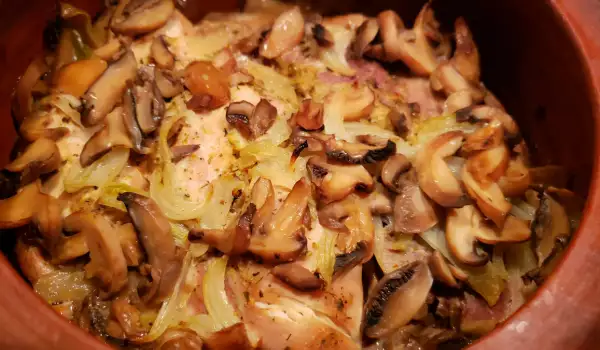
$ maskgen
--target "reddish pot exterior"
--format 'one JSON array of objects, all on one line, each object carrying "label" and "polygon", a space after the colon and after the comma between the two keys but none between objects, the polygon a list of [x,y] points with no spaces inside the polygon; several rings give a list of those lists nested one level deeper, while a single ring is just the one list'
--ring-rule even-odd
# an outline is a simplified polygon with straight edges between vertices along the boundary
[{"label": "reddish pot exterior", "polygon": [[[500,327],[473,345],[472,349],[596,349],[600,340],[600,299],[596,290],[600,284],[600,235],[596,233],[600,224],[600,175],[598,161],[600,146],[600,39],[600,3],[596,0],[508,0],[502,1],[444,0],[452,5],[457,13],[471,12],[471,19],[477,23],[478,11],[487,10],[494,13],[494,4],[504,9],[505,17],[496,20],[507,29],[496,34],[488,28],[480,33],[474,28],[475,35],[482,47],[485,79],[507,105],[509,111],[515,115],[532,145],[532,151],[541,163],[555,162],[566,166],[575,173],[573,186],[588,198],[585,213],[579,229],[571,243],[566,257],[551,277],[538,291],[534,298]],[[4,256],[0,257],[0,349],[109,349],[56,314],[31,290]],[[0,78],[0,161],[6,162],[15,136],[10,117],[10,94],[18,76],[41,49],[42,31],[46,21],[53,16],[53,2],[45,0],[0,0],[0,65],[3,69]],[[237,0],[215,2],[180,0],[184,5],[187,1],[188,14],[197,19],[209,11],[237,9]],[[394,8],[403,16],[413,16],[424,1],[389,2],[385,0],[374,0],[364,12],[375,12],[388,7]],[[341,5],[326,1],[317,1],[318,6],[339,11],[361,10],[361,1],[353,0]],[[494,35],[511,35],[516,40],[506,43],[505,58],[495,49]],[[94,14],[102,1],[70,1]],[[557,57],[548,60],[554,65],[549,67],[540,59],[538,70],[533,60],[543,56],[538,50]],[[538,13],[553,19],[544,26],[535,22]],[[566,86],[546,89],[546,78],[554,84],[564,81]],[[524,32],[531,33],[538,40],[518,41]],[[509,84],[502,79],[520,79]],[[528,66],[524,72],[520,66]]]}]

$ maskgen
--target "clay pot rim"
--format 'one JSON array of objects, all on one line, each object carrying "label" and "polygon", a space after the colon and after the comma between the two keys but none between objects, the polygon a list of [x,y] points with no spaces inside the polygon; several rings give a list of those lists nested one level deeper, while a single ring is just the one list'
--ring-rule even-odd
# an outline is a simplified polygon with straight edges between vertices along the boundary
[{"label": "clay pot rim", "polygon": [[[594,127],[594,162],[588,196],[581,223],[570,244],[564,257],[548,279],[528,302],[500,326],[473,344],[469,349],[500,349],[509,344],[515,347],[531,347],[537,344],[537,339],[526,334],[530,325],[548,316],[557,309],[573,307],[572,303],[562,303],[556,307],[552,305],[557,298],[568,295],[562,280],[568,275],[586,268],[600,265],[600,254],[584,254],[594,243],[600,247],[600,237],[596,237],[595,227],[600,227],[600,61],[591,58],[600,53],[600,46],[596,45],[592,39],[600,30],[584,26],[588,23],[594,23],[600,16],[600,6],[592,9],[590,0],[549,0],[549,4],[556,16],[556,20],[562,25],[574,44],[581,61],[593,108],[592,112]],[[47,305],[18,274],[4,256],[0,254],[0,278],[3,282],[3,290],[13,290],[9,294],[21,296],[20,304],[28,305],[17,321],[53,327],[38,331],[45,334],[48,348],[61,348],[60,344],[67,343],[73,348],[84,346],[91,349],[112,349],[75,325],[67,322]],[[569,327],[553,329],[551,337],[556,340],[568,339],[570,329],[593,330],[591,321],[600,317],[600,298],[587,309],[577,308],[580,317],[569,320]],[[600,285],[600,273],[586,277],[590,285]],[[36,313],[26,313],[34,309]]]}]

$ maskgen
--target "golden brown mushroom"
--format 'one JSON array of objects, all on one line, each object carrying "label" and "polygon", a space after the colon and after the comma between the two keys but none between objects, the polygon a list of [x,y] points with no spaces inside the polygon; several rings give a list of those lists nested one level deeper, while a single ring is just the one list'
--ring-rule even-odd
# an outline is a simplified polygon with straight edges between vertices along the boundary
[{"label": "golden brown mushroom", "polygon": [[127,223],[119,226],[117,232],[122,250],[123,250],[124,256],[128,266],[139,266],[142,260],[144,255],[142,250],[134,227],[131,223]]},{"label": "golden brown mushroom", "polygon": [[163,35],[155,37],[151,45],[150,55],[154,62],[157,67],[161,69],[170,69],[174,66],[175,60],[174,56],[169,50],[167,46]]},{"label": "golden brown mushroom", "polygon": [[159,276],[158,280],[153,281],[157,286],[155,290],[155,294],[146,297],[150,299],[155,303],[159,303],[170,295],[174,285],[178,279],[182,264],[181,257],[176,247],[169,222],[156,203],[150,198],[131,192],[120,193],[117,199],[125,204],[129,214],[136,229],[147,256],[148,262],[155,273],[152,277]]},{"label": "golden brown mushroom", "polygon": [[535,250],[538,261],[540,267],[550,256],[554,251],[559,239],[566,237],[570,234],[570,229],[569,220],[565,208],[546,191],[538,195],[539,201],[539,206],[535,214],[535,218],[532,224],[532,229],[535,240]]},{"label": "golden brown mushroom", "polygon": [[65,127],[59,127],[51,128],[49,127],[53,122],[51,114],[43,111],[38,111],[30,114],[24,119],[19,128],[20,135],[27,141],[32,142],[40,138],[47,138],[55,141],[65,136],[69,133],[69,129]]},{"label": "golden brown mushroom", "polygon": [[51,254],[52,252],[52,263],[57,265],[59,264],[63,264],[88,253],[89,252],[89,248],[87,244],[87,239],[84,233],[78,233],[70,236],[62,237],[53,248]]},{"label": "golden brown mushroom", "polygon": [[117,107],[106,117],[105,126],[97,132],[88,140],[80,154],[80,162],[83,167],[86,167],[107,153],[115,147],[133,148],[133,146],[125,126],[123,118],[123,110],[121,107]]},{"label": "golden brown mushroom", "polygon": [[103,290],[110,294],[115,293],[122,289],[127,284],[127,265],[120,244],[119,238],[114,227],[104,216],[85,211],[81,211],[70,215],[64,221],[65,230],[72,232],[80,232],[85,236],[90,252],[90,262],[85,266],[86,272],[89,276],[96,277],[100,282]]},{"label": "golden brown mushroom", "polygon": [[495,223],[499,227],[503,227],[506,217],[512,206],[512,204],[506,200],[498,184],[494,182],[489,182],[481,183],[475,180],[467,166],[464,166],[462,172],[462,180],[468,194],[475,202],[484,215]]},{"label": "golden brown mushroom", "polygon": [[133,36],[150,32],[159,28],[166,24],[171,15],[175,9],[173,0],[130,0],[126,5],[121,12],[117,11],[113,16],[111,23],[111,29],[116,33],[124,34]]},{"label": "golden brown mushroom", "polygon": [[375,39],[379,31],[379,25],[376,19],[370,18],[363,22],[358,28],[356,32],[356,36],[351,48],[353,55],[358,58],[362,57],[364,53],[368,50],[369,46]]},{"label": "golden brown mushroom", "polygon": [[127,50],[120,59],[112,63],[96,81],[91,86],[82,97],[83,111],[81,114],[81,120],[84,126],[90,126],[99,124],[114,107],[120,99],[127,86],[128,81],[135,79],[137,71],[137,62],[132,50]]},{"label": "golden brown mushroom", "polygon": [[85,93],[94,82],[101,76],[108,66],[105,60],[91,58],[93,59],[81,60],[69,64],[63,67],[57,72],[56,81],[56,88],[59,92],[72,95],[78,98]]},{"label": "golden brown mushroom", "polygon": [[487,149],[469,157],[464,165],[466,169],[478,183],[485,184],[498,181],[505,173],[510,159],[509,149],[502,143],[497,146]]},{"label": "golden brown mushroom", "polygon": [[325,157],[319,156],[314,156],[309,159],[307,163],[307,169],[312,182],[317,186],[317,190],[323,203],[328,203],[342,199],[355,191],[368,192],[372,191],[374,184],[373,179],[367,170],[361,165],[339,165],[328,162]]},{"label": "golden brown mushroom", "polygon": [[301,265],[295,262],[275,266],[272,270],[273,275],[282,281],[294,288],[301,291],[313,291],[318,290],[324,287],[324,282],[317,274],[313,273]]},{"label": "golden brown mushroom", "polygon": [[160,350],[182,350],[203,349],[203,340],[193,331],[186,328],[169,328],[162,334],[160,338],[156,340],[155,349]]},{"label": "golden brown mushroom", "polygon": [[155,68],[155,82],[158,90],[163,98],[171,98],[179,94],[183,91],[183,85],[179,77],[176,77],[175,74],[167,70]]},{"label": "golden brown mushroom", "polygon": [[189,89],[193,96],[187,103],[188,108],[198,111],[211,110],[222,106],[228,103],[230,98],[229,82],[226,75],[209,62],[203,61],[196,61],[191,63],[185,68],[184,75],[184,84]]},{"label": "golden brown mushroom", "polygon": [[429,267],[434,278],[451,287],[459,287],[458,283],[455,278],[450,267],[440,252],[436,250],[431,255],[429,259]]},{"label": "golden brown mushroom", "polygon": [[438,136],[425,145],[418,152],[416,160],[416,165],[420,187],[432,200],[444,207],[459,207],[467,203],[467,198],[459,182],[453,175],[444,158],[452,155],[459,150],[462,144],[464,137],[463,133],[459,131],[451,131]]},{"label": "golden brown mushroom", "polygon": [[384,276],[370,292],[364,307],[362,328],[365,335],[371,338],[382,338],[392,333],[399,328],[407,324],[417,313],[425,303],[433,282],[430,270],[425,262],[419,261],[408,264]]},{"label": "golden brown mushroom", "polygon": [[259,50],[259,54],[264,57],[270,59],[274,59],[299,44],[304,35],[304,19],[299,7],[296,6],[280,14],[275,21],[271,30],[260,47]]},{"label": "golden brown mushroom", "polygon": [[28,183],[36,179],[41,175],[49,173],[58,169],[62,162],[59,149],[54,141],[45,138],[41,138],[26,147],[23,153],[5,167],[8,171],[21,173],[21,183]]},{"label": "golden brown mushroom", "polygon": [[309,182],[302,177],[294,186],[277,212],[270,217],[259,230],[255,230],[250,240],[249,251],[268,262],[277,263],[288,262],[296,259],[306,248],[307,241],[304,234],[305,228],[303,225],[305,213],[308,211],[308,201],[311,195],[311,188]]},{"label": "golden brown mushroom", "polygon": [[347,164],[363,164],[376,163],[385,160],[396,153],[396,144],[390,140],[368,135],[361,135],[356,138],[359,143],[352,143],[341,140],[339,141],[332,137],[328,139],[324,142],[325,150],[327,157],[331,160]]}]

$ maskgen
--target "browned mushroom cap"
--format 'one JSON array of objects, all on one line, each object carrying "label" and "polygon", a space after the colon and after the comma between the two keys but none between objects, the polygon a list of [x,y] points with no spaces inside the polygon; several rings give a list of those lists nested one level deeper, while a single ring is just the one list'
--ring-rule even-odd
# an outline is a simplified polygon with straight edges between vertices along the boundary
[{"label": "browned mushroom cap", "polygon": [[359,242],[365,242],[367,250],[361,263],[368,261],[371,257],[373,253],[374,229],[372,214],[368,204],[368,199],[359,198],[356,194],[351,194],[342,200],[328,204],[319,209],[318,214],[318,218],[321,225],[328,228],[343,232],[338,235],[336,247],[347,253],[355,250],[360,247]]},{"label": "browned mushroom cap", "polygon": [[510,158],[509,150],[503,143],[496,146],[473,155],[468,158],[465,164],[466,169],[478,183],[485,184],[496,181],[505,174]]},{"label": "browned mushroom cap", "polygon": [[33,286],[40,278],[53,272],[57,271],[57,267],[51,264],[50,262],[44,254],[43,250],[40,246],[26,243],[24,238],[22,236],[17,238],[15,249],[16,258],[22,273]]},{"label": "browned mushroom cap", "polygon": [[51,262],[54,264],[63,264],[88,253],[89,252],[89,248],[87,244],[87,239],[85,236],[85,234],[81,232],[70,236],[62,237],[56,244],[52,250],[52,258]]},{"label": "browned mushroom cap", "polygon": [[111,29],[116,33],[131,35],[136,35],[150,32],[163,26],[174,11],[174,4],[172,0],[133,0],[128,2],[122,11],[114,15],[111,22]]},{"label": "browned mushroom cap", "polygon": [[314,131],[322,129],[324,125],[323,118],[323,104],[316,102],[311,99],[305,99],[302,103],[298,112],[294,115],[293,119],[294,123],[302,128],[302,129],[310,131]]},{"label": "browned mushroom cap", "polygon": [[395,154],[385,161],[382,167],[381,172],[381,182],[390,190],[399,193],[401,189],[400,176],[408,171],[412,168],[412,165],[408,159],[404,155],[400,154]]},{"label": "browned mushroom cap", "polygon": [[210,229],[192,228],[189,233],[188,238],[191,242],[202,242],[210,245],[222,252],[231,256],[245,253],[248,249],[252,232],[252,222],[256,212],[256,206],[251,203],[239,219],[235,227],[222,229]]},{"label": "browned mushroom cap", "polygon": [[324,282],[317,274],[313,273],[301,265],[295,262],[275,266],[272,270],[273,275],[292,287],[301,291],[313,291],[321,289],[324,287]]},{"label": "browned mushroom cap", "polygon": [[274,59],[299,44],[304,35],[304,19],[299,7],[295,6],[279,15],[275,21],[271,30],[260,47],[259,50],[259,54],[264,57],[270,59]]},{"label": "browned mushroom cap", "polygon": [[117,199],[124,203],[135,227],[139,235],[140,240],[148,257],[148,261],[154,271],[158,272],[159,280],[152,283],[159,283],[155,296],[149,296],[153,301],[157,303],[163,300],[170,295],[172,289],[178,278],[181,267],[181,260],[177,250],[168,219],[160,210],[157,204],[150,198],[131,192],[120,193]]},{"label": "browned mushroom cap", "polygon": [[325,142],[325,149],[327,157],[332,160],[347,164],[365,164],[376,163],[385,160],[396,153],[396,144],[390,140],[368,135],[362,135],[356,138],[361,143],[352,143],[341,140],[339,141],[334,138],[331,138]]},{"label": "browned mushroom cap", "polygon": [[182,350],[203,349],[203,340],[193,331],[186,328],[169,328],[157,339],[155,345],[157,350]]},{"label": "browned mushroom cap", "polygon": [[467,166],[464,166],[462,172],[462,180],[468,194],[476,203],[478,208],[482,211],[484,215],[495,223],[499,227],[503,227],[506,217],[512,206],[512,204],[506,200],[498,184],[494,182],[481,183],[476,181],[469,170]]},{"label": "browned mushroom cap", "polygon": [[211,334],[208,338],[204,339],[205,345],[208,350],[251,350],[253,348],[248,339],[248,335],[244,323],[240,322]]},{"label": "browned mushroom cap", "polygon": [[466,136],[465,141],[462,147],[462,152],[469,154],[474,152],[486,150],[501,145],[504,141],[504,130],[498,123],[494,123],[478,129],[472,133]]},{"label": "browned mushroom cap", "polygon": [[562,205],[546,192],[539,195],[539,206],[535,214],[534,220],[532,224],[532,229],[535,240],[535,249],[538,260],[538,265],[541,266],[555,250],[558,240],[569,236],[570,230],[569,220],[565,209]]},{"label": "browned mushroom cap", "polygon": [[[475,207],[471,205],[468,205],[458,209],[449,209],[446,221],[446,239],[449,249],[456,259],[465,264],[476,266],[485,264],[488,260],[489,256],[478,244],[477,237],[481,235],[478,231],[483,230],[487,230],[491,231],[491,229],[483,224],[483,219]],[[488,232],[487,235],[493,235],[493,232]]]},{"label": "browned mushroom cap", "polygon": [[56,242],[60,239],[63,225],[61,212],[62,208],[60,201],[51,196],[41,192],[39,180],[27,185],[12,197],[6,199],[0,200],[0,228],[14,228],[23,226],[29,223],[33,223],[37,228],[44,239],[45,247],[52,248]]},{"label": "browned mushroom cap", "polygon": [[64,220],[65,230],[72,232],[81,232],[86,238],[88,246],[90,250],[90,261],[85,268],[88,274],[97,278],[101,283],[102,288],[107,292],[112,294],[118,291],[127,284],[127,266],[115,228],[111,224],[106,218],[100,215],[85,211],[81,211],[70,215]]},{"label": "browned mushroom cap", "polygon": [[373,179],[367,170],[361,165],[338,165],[328,162],[325,157],[319,156],[314,156],[309,159],[307,163],[307,168],[311,181],[317,186],[317,190],[323,203],[328,203],[345,198],[356,190],[364,192],[368,192],[372,191],[374,184]]},{"label": "browned mushroom cap", "polygon": [[184,83],[193,95],[192,99],[187,102],[188,108],[198,111],[212,110],[222,106],[229,102],[230,98],[229,82],[226,75],[209,62],[201,61],[196,61],[191,63],[185,68],[184,75]]},{"label": "browned mushroom cap", "polygon": [[82,97],[83,109],[81,116],[81,120],[84,126],[90,126],[100,123],[113,108],[120,99],[126,87],[128,81],[135,79],[137,70],[137,62],[132,50],[127,50],[121,58],[110,65],[98,79],[96,80]]},{"label": "browned mushroom cap", "polygon": [[458,283],[444,257],[436,250],[432,254],[429,259],[429,267],[434,278],[451,287],[458,287]]},{"label": "browned mushroom cap", "polygon": [[165,104],[160,92],[154,82],[154,68],[146,66],[140,69],[138,75],[139,84],[132,87],[133,96],[135,104],[135,117],[141,131],[144,135],[148,135],[157,129],[165,113]]},{"label": "browned mushroom cap", "polygon": [[56,89],[60,92],[72,95],[78,98],[86,92],[89,88],[107,68],[107,64],[104,60],[92,58],[93,59],[81,60],[69,64],[61,68],[56,74]]},{"label": "browned mushroom cap", "polygon": [[452,155],[459,150],[462,144],[464,137],[463,133],[459,131],[451,131],[438,136],[422,147],[419,151],[416,158],[416,165],[420,187],[432,200],[444,207],[459,207],[465,204],[467,199],[458,180],[454,177],[444,158]]},{"label": "browned mushroom cap", "polygon": [[175,60],[174,56],[168,49],[163,36],[161,35],[155,38],[151,44],[150,55],[157,67],[163,69],[170,69],[174,66]]},{"label": "browned mushroom cap", "polygon": [[460,17],[455,22],[455,31],[456,49],[453,57],[451,61],[458,72],[468,81],[473,84],[478,84],[480,80],[480,61],[479,52],[473,39],[472,34],[464,18]]},{"label": "browned mushroom cap", "polygon": [[505,131],[505,139],[519,139],[520,135],[519,128],[513,118],[500,108],[489,106],[481,105],[470,108],[463,113],[468,118],[480,121],[491,123],[495,121],[500,123],[503,127]]},{"label": "browned mushroom cap", "polygon": [[409,264],[384,276],[370,292],[364,307],[362,327],[365,335],[371,338],[378,338],[385,337],[406,324],[413,318],[425,303],[433,282],[430,270],[425,262],[418,261]]},{"label": "browned mushroom cap", "polygon": [[51,114],[40,111],[29,114],[25,119],[24,119],[19,128],[20,135],[27,141],[32,142],[40,138],[47,138],[53,140],[57,140],[65,136],[69,133],[69,129],[65,127],[61,127],[51,128],[49,127],[53,122]]},{"label": "browned mushroom cap", "polygon": [[158,90],[163,98],[171,98],[179,94],[183,91],[183,85],[180,79],[171,72],[163,69],[155,68],[155,82]]},{"label": "browned mushroom cap", "polygon": [[127,266],[139,266],[143,258],[143,253],[140,246],[136,231],[134,227],[131,223],[127,223],[119,226],[117,230],[117,233],[119,237],[121,247],[123,251]]},{"label": "browned mushroom cap", "polygon": [[275,121],[277,114],[276,108],[269,103],[266,99],[261,99],[256,107],[247,101],[233,102],[228,106],[226,114],[226,120],[238,130],[246,138],[251,140],[256,138],[265,134]]},{"label": "browned mushroom cap", "polygon": [[437,224],[438,218],[435,209],[430,201],[421,190],[419,186],[416,171],[412,169],[400,176],[396,182],[399,188],[398,194],[395,199],[394,206],[394,231],[411,234],[416,234],[424,232]]},{"label": "browned mushroom cap", "polygon": [[143,135],[136,118],[136,109],[135,98],[132,87],[128,87],[123,94],[123,99],[122,116],[123,120],[122,122],[130,140],[131,146],[137,153],[144,154],[148,153],[149,149],[143,145]]},{"label": "browned mushroom cap", "polygon": [[444,62],[439,64],[435,71],[431,75],[431,86],[434,91],[442,91],[449,96],[455,93],[463,91],[468,91],[473,102],[480,102],[485,96],[483,90],[474,86],[466,80],[450,62]]},{"label": "browned mushroom cap", "polygon": [[250,245],[248,250],[261,258],[265,261],[275,263],[289,262],[295,259],[305,250],[307,241],[304,233],[305,229],[303,225],[305,214],[308,208],[308,201],[311,196],[311,189],[310,185],[306,179],[302,177],[294,186],[277,212],[264,224],[262,228],[253,234],[250,240]]},{"label": "browned mushroom cap", "polygon": [[121,107],[117,107],[106,117],[105,126],[97,132],[88,140],[80,154],[80,162],[83,167],[86,167],[107,153],[115,147],[132,148],[132,144],[125,126],[123,118],[123,110]]},{"label": "browned mushroom cap", "polygon": [[383,59],[387,61],[393,61],[402,60],[415,74],[426,76],[432,73],[438,64],[436,53],[429,41],[439,25],[434,18],[433,11],[429,5],[425,5],[415,20],[415,24],[412,30],[405,29],[403,22],[394,11],[388,10],[380,13],[377,18],[383,43],[384,55]]},{"label": "browned mushroom cap", "polygon": [[369,248],[369,244],[365,241],[359,241],[354,249],[350,252],[337,255],[335,260],[333,274],[334,278],[350,270],[354,267],[360,264],[364,263],[370,259],[371,253]]},{"label": "browned mushroom cap", "polygon": [[28,183],[38,178],[40,175],[49,173],[57,170],[61,163],[61,158],[59,149],[54,141],[44,138],[40,138],[28,146],[21,155],[19,155],[16,159],[6,166],[6,170],[13,172],[21,172],[21,183]]},{"label": "browned mushroom cap", "polygon": [[312,33],[318,45],[322,47],[331,47],[334,43],[334,39],[332,34],[321,24],[320,23],[316,23],[312,28]]},{"label": "browned mushroom cap", "polygon": [[369,45],[374,41],[379,31],[379,25],[376,19],[371,18],[363,22],[357,30],[355,39],[351,47],[351,50],[354,56],[358,58],[362,56],[367,50]]}]

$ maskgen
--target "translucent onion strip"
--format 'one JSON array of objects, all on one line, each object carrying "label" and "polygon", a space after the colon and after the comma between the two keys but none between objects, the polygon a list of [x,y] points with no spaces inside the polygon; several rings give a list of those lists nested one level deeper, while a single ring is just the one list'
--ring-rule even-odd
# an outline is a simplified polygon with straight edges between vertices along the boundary
[{"label": "translucent onion strip", "polygon": [[86,168],[81,168],[78,163],[73,163],[69,173],[66,177],[64,183],[66,192],[73,193],[85,187],[93,187],[102,188],[107,184],[113,181],[126,165],[129,157],[129,149],[115,149],[110,152]]},{"label": "translucent onion strip", "polygon": [[225,255],[219,258],[214,258],[208,262],[207,270],[203,280],[203,287],[204,303],[208,312],[218,329],[227,328],[241,321],[233,306],[229,301],[228,297],[225,290],[225,276],[228,259],[228,256]]}]

